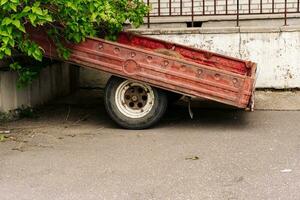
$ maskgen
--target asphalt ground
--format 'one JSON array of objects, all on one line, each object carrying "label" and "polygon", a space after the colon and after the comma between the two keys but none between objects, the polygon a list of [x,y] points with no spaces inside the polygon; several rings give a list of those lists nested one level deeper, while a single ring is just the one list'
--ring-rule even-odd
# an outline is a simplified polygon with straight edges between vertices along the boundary
[{"label": "asphalt ground", "polygon": [[168,112],[158,125],[148,130],[136,131],[120,129],[110,120],[105,112],[101,96],[88,97],[79,95],[71,97],[67,100],[56,101],[39,109],[33,118],[29,118],[7,123],[1,123],[0,128],[11,131],[6,137],[5,141],[0,143],[0,200],[7,200],[115,200],[127,200],[160,199],[164,200],[189,199],[231,200],[236,199],[271,199],[296,200],[300,199],[300,111],[260,111],[250,112],[228,109],[193,107],[194,119],[190,119],[187,108],[181,105],[176,105],[169,108]]}]

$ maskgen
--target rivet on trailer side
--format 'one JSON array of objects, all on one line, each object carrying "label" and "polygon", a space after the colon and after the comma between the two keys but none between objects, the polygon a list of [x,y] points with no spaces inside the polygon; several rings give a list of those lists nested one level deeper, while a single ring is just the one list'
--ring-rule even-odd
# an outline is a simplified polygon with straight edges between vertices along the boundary
[{"label": "rivet on trailer side", "polygon": [[[159,121],[165,112],[168,104],[168,92],[193,97],[203,98],[234,106],[241,109],[253,110],[256,73],[256,64],[252,62],[234,58],[215,53],[134,34],[121,32],[116,42],[109,41],[97,38],[87,38],[85,42],[78,44],[73,44],[65,43],[66,47],[71,50],[71,55],[67,62],[73,63],[82,66],[108,72],[114,75],[109,81],[105,90],[105,106],[111,118],[123,128],[134,129],[142,129],[150,127]],[[44,50],[47,57],[59,60],[56,50],[54,42],[49,38],[44,30],[40,28],[31,28],[29,27],[27,31],[31,34],[31,39],[38,43]]]}]

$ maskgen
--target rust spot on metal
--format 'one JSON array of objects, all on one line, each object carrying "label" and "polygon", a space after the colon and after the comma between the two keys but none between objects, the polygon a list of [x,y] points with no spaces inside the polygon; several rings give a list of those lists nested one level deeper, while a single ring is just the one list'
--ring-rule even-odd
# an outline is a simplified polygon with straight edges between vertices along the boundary
[{"label": "rust spot on metal", "polygon": [[157,49],[155,50],[154,51],[154,52],[159,53],[164,55],[178,58],[182,58],[182,55],[179,53],[175,51],[166,49]]},{"label": "rust spot on metal", "polygon": [[213,55],[213,54],[209,52],[205,52],[204,55],[204,56],[206,59],[210,59]]},{"label": "rust spot on metal", "polygon": [[246,61],[246,68],[251,69],[253,67],[254,63],[249,61]]}]

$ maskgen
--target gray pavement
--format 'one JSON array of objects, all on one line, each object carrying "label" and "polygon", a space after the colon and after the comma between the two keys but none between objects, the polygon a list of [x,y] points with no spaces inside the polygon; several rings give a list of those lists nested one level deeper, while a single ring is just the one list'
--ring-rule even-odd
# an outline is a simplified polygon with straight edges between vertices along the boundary
[{"label": "gray pavement", "polygon": [[74,97],[71,105],[64,102],[57,102],[39,110],[37,119],[25,119],[0,125],[2,129],[10,129],[12,132],[6,142],[0,142],[0,200],[100,200],[104,199],[113,200],[127,200],[160,199],[164,200],[189,199],[227,200],[240,199],[281,199],[286,200],[293,199],[300,200],[300,111],[257,111],[252,113],[233,110],[194,108],[195,119],[191,120],[185,107],[179,106],[172,106],[163,120],[154,128],[141,131],[133,131],[120,129],[109,120],[103,108],[101,97],[90,99],[83,97],[77,102]]}]

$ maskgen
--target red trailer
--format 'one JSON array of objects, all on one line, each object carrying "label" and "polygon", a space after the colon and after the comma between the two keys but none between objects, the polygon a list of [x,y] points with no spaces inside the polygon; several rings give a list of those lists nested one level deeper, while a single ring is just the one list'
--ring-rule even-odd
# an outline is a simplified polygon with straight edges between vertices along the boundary
[{"label": "red trailer", "polygon": [[[129,33],[123,32],[119,35],[117,42],[113,42],[97,38],[89,38],[84,42],[80,44],[66,44],[67,48],[73,52],[67,62],[73,63],[82,66],[96,69],[102,71],[108,72],[114,75],[109,81],[105,90],[105,106],[109,115],[116,123],[125,128],[134,129],[139,129],[148,128],[160,120],[166,110],[168,102],[167,96],[168,92],[172,92],[190,97],[197,97],[212,100],[243,109],[253,110],[253,98],[255,87],[256,65],[255,63],[226,56],[177,44]],[[52,40],[48,37],[44,30],[35,28],[36,29],[28,29],[32,39],[42,46],[45,51],[45,56],[51,58],[58,59],[55,45]]]}]

